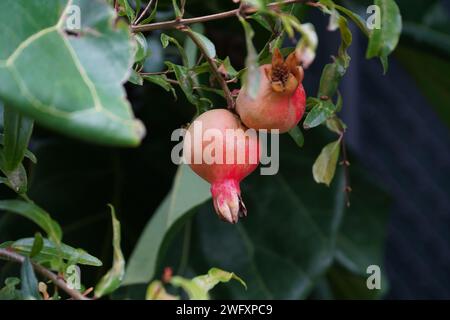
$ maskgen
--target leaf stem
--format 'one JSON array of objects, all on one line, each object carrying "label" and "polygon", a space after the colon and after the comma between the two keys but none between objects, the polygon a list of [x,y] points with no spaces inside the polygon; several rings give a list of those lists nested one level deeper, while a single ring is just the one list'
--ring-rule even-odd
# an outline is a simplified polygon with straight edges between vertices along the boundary
[{"label": "leaf stem", "polygon": [[[81,293],[76,290],[70,288],[64,280],[60,277],[51,271],[47,269],[42,266],[32,262],[34,270],[46,278],[50,280],[58,287],[67,293],[71,297],[76,300],[91,300],[86,297]],[[25,259],[22,255],[16,253],[9,250],[0,248],[0,257],[6,258],[8,260],[19,263],[23,263]]]},{"label": "leaf stem", "polygon": [[211,68],[212,72],[222,88],[225,98],[227,102],[228,109],[233,110],[235,105],[235,103],[226,81],[219,71],[215,61],[208,56],[207,50],[203,44],[193,32],[190,28],[184,26],[179,29],[187,34],[191,38],[194,43],[199,49],[202,54],[207,61]]},{"label": "leaf stem", "polygon": [[350,207],[350,194],[352,190],[351,186],[350,185],[350,178],[349,169],[350,163],[348,160],[347,150],[344,137],[344,133],[342,133],[340,137],[341,141],[342,156],[342,160],[341,165],[343,165],[344,169],[344,174],[345,186],[344,193],[345,191],[346,205],[348,207]]},{"label": "leaf stem", "polygon": [[[173,29],[185,25],[210,21],[233,17],[239,14],[251,14],[256,12],[259,10],[257,8],[244,6],[239,8],[227,11],[209,15],[191,18],[183,19],[177,19],[173,20],[141,25],[134,25],[130,27],[133,32],[141,32],[157,30],[166,29]],[[298,3],[313,3],[316,1],[306,0],[284,0],[286,1],[275,2],[267,4],[267,8],[271,9],[273,8],[277,8],[280,6]]]}]

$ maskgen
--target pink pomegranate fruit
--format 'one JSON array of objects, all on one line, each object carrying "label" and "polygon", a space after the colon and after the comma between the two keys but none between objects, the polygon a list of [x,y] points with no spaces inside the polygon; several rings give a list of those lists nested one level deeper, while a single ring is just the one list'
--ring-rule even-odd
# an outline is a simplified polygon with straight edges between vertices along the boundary
[{"label": "pink pomegranate fruit", "polygon": [[236,103],[236,110],[242,121],[247,127],[259,130],[263,129],[272,130],[277,128],[281,134],[288,131],[298,124],[304,114],[306,102],[306,95],[302,85],[303,75],[303,71],[302,67],[298,66],[295,53],[290,54],[285,61],[279,50],[275,48],[272,58],[272,63],[260,66],[260,86],[256,98],[250,97],[245,86],[240,90]]},{"label": "pink pomegranate fruit", "polygon": [[225,109],[214,109],[202,114],[190,125],[184,138],[183,157],[195,173],[211,184],[211,191],[214,207],[220,218],[231,223],[236,223],[240,217],[246,216],[247,212],[241,197],[240,183],[243,179],[257,168],[260,157],[259,141],[255,130],[249,130],[242,124],[237,115]]}]

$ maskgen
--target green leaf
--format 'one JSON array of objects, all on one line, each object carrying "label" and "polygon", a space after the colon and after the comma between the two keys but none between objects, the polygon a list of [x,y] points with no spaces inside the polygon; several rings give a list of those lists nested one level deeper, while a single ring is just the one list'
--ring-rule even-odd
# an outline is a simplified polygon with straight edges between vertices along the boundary
[{"label": "green leaf", "polygon": [[58,244],[60,243],[62,237],[62,233],[61,228],[57,222],[51,219],[50,215],[42,209],[33,203],[19,200],[0,200],[0,209],[3,210],[21,215],[29,219],[35,223],[42,228],[53,241]]},{"label": "green leaf", "polygon": [[179,300],[179,298],[180,297],[169,294],[165,289],[161,281],[157,280],[155,280],[151,282],[147,288],[146,295],[146,300]]},{"label": "green leaf", "polygon": [[133,69],[132,68],[128,81],[136,85],[140,85],[141,87],[143,84],[143,79],[141,75]]},{"label": "green leaf", "polygon": [[125,10],[125,14],[126,14],[130,22],[133,22],[135,18],[136,15],[134,10],[129,3],[128,0],[118,0],[119,5]]},{"label": "green leaf", "polygon": [[21,299],[21,294],[19,290],[17,290],[16,286],[21,283],[19,278],[11,277],[10,277],[5,280],[5,287],[1,288],[0,291],[0,301],[3,300],[17,300]]},{"label": "green leaf", "polygon": [[335,4],[335,9],[339,10],[352,20],[358,27],[367,37],[370,37],[370,32],[366,25],[366,21],[360,16],[352,11],[342,6],[338,5]]},{"label": "green leaf", "polygon": [[[73,257],[77,255],[77,259],[76,264],[88,265],[93,266],[102,266],[102,262],[97,258],[79,249],[76,249],[66,244],[62,243],[59,245],[57,245],[52,241],[48,239],[43,239],[42,249],[40,250],[38,254],[34,256],[35,260],[41,263],[49,262],[57,258],[61,257],[66,260],[69,260]],[[9,246],[16,251],[21,254],[30,256],[33,249],[35,238],[25,238],[15,241]]]},{"label": "green leaf", "polygon": [[197,107],[197,112],[201,113],[208,109],[209,104],[210,106],[209,100],[204,98],[199,98],[195,93],[194,95],[193,82],[192,75],[187,67],[177,65],[166,61],[166,65],[172,70],[173,70],[180,86],[188,101]]},{"label": "green leaf", "polygon": [[145,228],[129,260],[123,285],[127,285],[141,283],[148,283],[155,275],[157,264],[160,258],[164,253],[171,234],[174,234],[180,228],[180,224],[188,214],[210,197],[209,185],[193,173],[191,169],[186,165],[181,165],[178,170],[174,180],[173,186],[170,192],[158,208]]},{"label": "green leaf", "polygon": [[320,154],[316,160],[313,166],[313,174],[314,180],[318,183],[323,183],[329,186],[334,177],[339,156],[340,150],[340,145],[341,141],[340,139],[327,145],[323,148]]},{"label": "green leaf", "polygon": [[23,165],[19,164],[17,168],[12,171],[8,171],[4,169],[3,168],[3,154],[0,149],[0,168],[6,176],[8,181],[4,182],[12,189],[19,194],[24,194],[27,192],[27,188],[28,182],[26,171]]},{"label": "green leaf", "polygon": [[152,10],[149,16],[141,21],[139,24],[147,24],[155,19],[157,11],[158,4],[158,0],[156,0]]},{"label": "green leaf", "polygon": [[147,41],[145,37],[142,33],[138,33],[134,34],[134,40],[136,44],[136,51],[134,61],[137,62],[144,60],[147,56],[148,52],[148,48]]},{"label": "green leaf", "polygon": [[347,127],[343,121],[339,118],[336,116],[334,116],[326,121],[326,125],[329,130],[340,135],[344,133]]},{"label": "green leaf", "polygon": [[29,256],[31,258],[33,258],[40,253],[43,248],[43,238],[42,236],[38,231],[35,235],[33,242],[33,243]]},{"label": "green leaf", "polygon": [[191,300],[209,300],[209,291],[215,287],[219,282],[226,283],[233,279],[239,281],[246,289],[247,287],[244,281],[233,273],[228,272],[217,268],[211,268],[207,274],[195,277],[192,280],[177,276],[172,277],[170,283],[176,287],[181,287],[186,291],[188,295]]},{"label": "green leaf", "polygon": [[328,119],[333,116],[336,110],[336,106],[329,100],[323,100],[317,99],[311,100],[309,100],[314,102],[312,109],[308,114],[305,119],[303,125],[304,129],[310,129],[318,126],[323,123]]},{"label": "green leaf", "polygon": [[321,76],[319,89],[318,93],[318,97],[324,97],[332,98],[336,93],[338,89],[340,82],[346,71],[345,67],[340,60],[336,60],[334,63],[328,64],[324,67],[323,71]]},{"label": "green leaf", "polygon": [[197,38],[197,39],[201,44],[205,50],[206,54],[209,58],[214,59],[216,56],[216,52],[215,45],[205,36],[204,35],[197,32],[190,30],[191,34]]},{"label": "green leaf", "polygon": [[176,100],[177,96],[175,90],[172,85],[172,84],[167,81],[167,79],[168,79],[166,75],[162,74],[163,75],[146,75],[142,76],[143,79],[150,82],[155,84],[161,87],[166,91],[168,92],[172,92],[173,95]]},{"label": "green leaf", "polygon": [[182,12],[179,7],[177,1],[178,0],[172,0],[172,4],[174,11],[175,15],[177,18],[181,18],[183,16]]},{"label": "green leaf", "polygon": [[2,168],[8,172],[14,171],[22,161],[32,133],[33,127],[33,121],[19,113],[15,110],[5,105],[3,119],[4,123],[3,144],[3,155]]},{"label": "green leaf", "polygon": [[256,98],[259,91],[260,83],[260,71],[258,67],[258,56],[255,48],[253,44],[252,40],[254,36],[254,32],[250,24],[243,18],[239,16],[239,19],[244,29],[246,38],[247,56],[245,60],[246,72],[244,76],[244,84],[242,90],[247,90],[250,98]]},{"label": "green leaf", "polygon": [[113,265],[111,269],[104,275],[95,288],[95,297],[101,297],[111,293],[115,291],[121,284],[125,274],[125,261],[121,249],[120,245],[121,239],[121,228],[120,223],[117,219],[113,205],[109,205],[111,210],[112,221],[113,227]]},{"label": "green leaf", "polygon": [[36,277],[34,271],[31,261],[29,257],[25,257],[24,261],[21,268],[21,291],[22,299],[29,300],[42,300],[41,296],[38,289],[38,282]]},{"label": "green leaf", "polygon": [[375,0],[375,5],[379,6],[381,11],[380,13],[381,17],[381,25],[379,29],[374,29],[369,39],[369,42],[366,54],[367,59],[375,57],[380,57],[383,65],[384,73],[386,73],[388,68],[387,63],[388,56],[393,52],[398,43],[402,28],[402,21],[399,9],[394,0]]},{"label": "green leaf", "polygon": [[183,66],[187,68],[189,65],[189,60],[184,49],[176,39],[167,35],[163,33],[162,33],[160,37],[161,43],[163,47],[163,48],[167,48],[167,47],[169,44],[170,43],[174,44],[177,48],[179,52],[182,59],[183,65]]},{"label": "green leaf", "polygon": [[[0,29],[20,30],[16,32],[3,32],[0,37],[0,98],[10,107],[35,120],[40,124],[76,138],[99,143],[113,145],[137,146],[146,131],[141,122],[134,119],[130,105],[125,98],[125,91],[121,84],[126,81],[133,61],[133,52],[129,28],[122,21],[114,28],[115,12],[104,1],[75,0],[69,3],[79,6],[81,14],[81,29],[73,27],[74,14],[64,14],[69,1],[59,0],[44,3],[38,0],[19,1],[6,0],[0,2]],[[16,14],[11,14],[11,8],[27,17],[27,19],[18,19]]]},{"label": "green leaf", "polygon": [[295,126],[295,127],[290,130],[289,129],[289,134],[295,142],[299,147],[303,147],[304,143],[304,138],[303,134],[301,130],[298,126]]},{"label": "green leaf", "polygon": [[237,76],[238,72],[236,70],[232,65],[229,57],[226,57],[222,62],[220,71],[223,72],[227,73],[226,74],[229,78],[233,78]]}]

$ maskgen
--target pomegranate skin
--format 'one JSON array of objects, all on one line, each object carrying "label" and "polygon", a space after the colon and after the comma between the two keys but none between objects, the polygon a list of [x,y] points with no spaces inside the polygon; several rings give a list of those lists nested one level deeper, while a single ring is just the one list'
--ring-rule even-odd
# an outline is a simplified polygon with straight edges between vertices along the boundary
[{"label": "pomegranate skin", "polygon": [[[220,218],[231,223],[236,223],[240,217],[246,216],[246,209],[241,197],[239,182],[247,176],[257,168],[260,158],[260,151],[258,138],[254,130],[254,134],[249,133],[236,115],[225,109],[216,109],[205,112],[195,119],[188,129],[184,140],[183,157],[195,173],[211,184],[211,192],[215,209]],[[214,135],[208,135],[208,129],[213,129]],[[216,156],[213,160],[208,155]],[[234,135],[227,136],[227,132]],[[219,134],[222,138],[215,136]],[[242,156],[240,159],[238,153]]]},{"label": "pomegranate skin", "polygon": [[274,51],[272,64],[260,65],[260,87],[257,95],[253,100],[248,94],[245,85],[240,91],[236,101],[236,110],[242,121],[247,127],[259,130],[264,129],[271,130],[278,129],[280,133],[287,132],[298,124],[302,117],[305,111],[306,101],[306,94],[301,82],[303,79],[303,69],[297,66],[294,54],[290,56],[284,62],[282,57],[278,50]]}]

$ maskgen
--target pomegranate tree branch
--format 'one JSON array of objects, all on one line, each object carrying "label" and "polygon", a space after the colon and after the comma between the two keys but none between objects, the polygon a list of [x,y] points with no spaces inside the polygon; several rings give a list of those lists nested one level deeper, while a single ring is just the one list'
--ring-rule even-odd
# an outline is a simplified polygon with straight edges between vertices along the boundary
[{"label": "pomegranate tree branch", "polygon": [[229,89],[226,81],[219,71],[215,61],[209,56],[207,50],[203,44],[193,32],[187,27],[181,27],[180,29],[188,35],[199,49],[209,64],[211,69],[214,76],[217,80],[222,88],[225,98],[227,102],[228,109],[234,109],[234,100],[231,93]]},{"label": "pomegranate tree branch", "polygon": [[[66,282],[57,275],[51,271],[37,264],[32,262],[34,270],[46,278],[50,280],[58,287],[67,293],[71,297],[76,300],[90,300],[81,293],[76,290],[69,288]],[[25,258],[21,255],[9,250],[0,248],[0,258],[4,258],[11,261],[19,263],[24,263]]]},{"label": "pomegranate tree branch", "polygon": [[[167,21],[141,25],[134,25],[130,27],[133,32],[140,32],[156,30],[167,29],[171,29],[179,27],[179,26],[192,24],[233,17],[240,13],[243,14],[250,14],[254,13],[258,11],[258,8],[244,6],[237,9],[227,11],[209,15],[191,18],[182,19],[178,19]],[[283,5],[287,5],[297,3],[311,3],[316,2],[311,0],[287,0],[283,1],[270,3],[266,7],[273,9]]]}]

